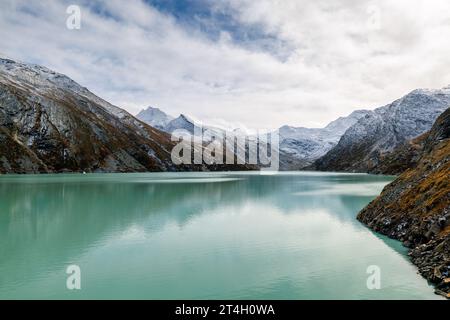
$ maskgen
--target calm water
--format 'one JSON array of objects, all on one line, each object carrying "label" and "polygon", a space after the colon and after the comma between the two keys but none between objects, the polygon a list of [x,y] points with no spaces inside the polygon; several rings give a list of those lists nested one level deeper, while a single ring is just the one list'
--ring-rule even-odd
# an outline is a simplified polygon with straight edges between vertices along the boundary
[{"label": "calm water", "polygon": [[[390,178],[353,174],[285,173],[264,177],[256,173],[229,174],[225,173],[162,173],[156,174],[60,175],[38,176],[0,176],[0,299],[22,298],[67,299],[95,298],[180,299],[311,299],[434,299],[433,290],[409,262],[405,251],[398,243],[376,235],[355,220],[356,213],[379,193]],[[81,267],[81,291],[66,290],[66,267],[72,263]],[[367,268],[370,264],[381,267],[381,290],[367,290]]]}]

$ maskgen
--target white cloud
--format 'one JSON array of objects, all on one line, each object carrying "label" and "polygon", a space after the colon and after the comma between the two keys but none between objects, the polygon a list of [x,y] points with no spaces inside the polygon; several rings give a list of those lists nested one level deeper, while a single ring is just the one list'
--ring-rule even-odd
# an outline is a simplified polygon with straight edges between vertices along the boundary
[{"label": "white cloud", "polygon": [[[278,54],[234,41],[225,30],[216,42],[201,32],[181,26],[173,17],[164,14],[138,0],[126,1],[113,0],[92,2],[79,1],[82,8],[82,30],[69,30],[65,28],[66,7],[75,1],[2,1],[0,15],[0,52],[21,60],[40,63],[68,75],[100,96],[134,113],[148,105],[154,105],[174,115],[183,112],[207,122],[220,122],[224,120],[253,127],[276,127],[284,124],[314,126],[322,125],[357,108],[372,108],[385,104],[418,87],[441,87],[450,83],[449,67],[450,63],[450,4],[447,0],[424,1],[420,0],[380,1],[343,0],[339,1],[259,0],[223,0],[214,2],[215,10],[229,10],[243,28],[258,25],[264,33],[276,35],[277,39],[288,46],[290,54],[286,59],[280,59]],[[367,8],[379,8],[377,17]],[[372,23],[379,15],[379,24]]]}]

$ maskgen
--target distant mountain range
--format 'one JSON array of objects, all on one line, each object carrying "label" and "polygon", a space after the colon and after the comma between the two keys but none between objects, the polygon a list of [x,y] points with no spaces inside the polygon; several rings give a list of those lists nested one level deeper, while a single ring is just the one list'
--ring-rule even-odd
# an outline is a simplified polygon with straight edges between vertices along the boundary
[{"label": "distant mountain range", "polygon": [[[154,107],[148,107],[139,113],[136,117],[148,124],[152,123],[156,127],[169,134],[171,134],[178,130],[184,131],[190,135],[198,134],[198,133],[202,134],[203,143],[206,145],[216,139],[224,139],[225,146],[228,150],[232,149],[227,144],[225,137],[232,135],[243,138],[242,142],[251,140],[257,142],[258,138],[238,129],[232,131],[228,131],[222,128],[204,124],[190,118],[189,116],[182,114],[175,118]],[[240,145],[235,142],[234,147],[232,151],[235,155],[235,161],[239,160],[244,163],[248,163],[251,155],[255,158],[257,156],[255,151],[250,149],[247,144],[243,146]],[[153,114],[158,114],[158,120],[154,119],[150,121],[147,116]]]},{"label": "distant mountain range", "polygon": [[[7,58],[0,58],[0,153],[0,172],[44,172],[85,171],[108,172],[189,170],[218,170],[249,169],[245,166],[231,167],[210,166],[192,167],[175,166],[171,161],[170,152],[174,145],[169,134],[178,129],[183,129],[192,134],[199,124],[184,113],[175,118],[157,108],[149,107],[139,113],[136,117],[98,97],[66,76],[38,65],[17,62]],[[429,130],[436,119],[450,104],[450,86],[437,90],[418,89],[386,106],[373,110],[358,110],[345,117],[341,117],[322,128],[311,128],[284,126],[278,129],[280,140],[280,169],[285,170],[301,170],[306,169],[355,172],[399,173],[416,161],[418,156],[412,156],[417,137]],[[203,131],[209,140],[227,133],[226,129],[204,124]],[[394,153],[400,148],[411,151],[411,156],[395,156],[404,153]],[[246,135],[245,130],[238,128],[231,131],[235,135]],[[250,151],[246,149],[245,153],[248,159]],[[257,139],[249,135],[248,139]]]},{"label": "distant mountain range", "polygon": [[[350,126],[369,113],[369,111],[363,110],[358,110],[345,117],[341,117],[322,128],[311,128],[284,126],[279,129],[280,143],[279,147],[280,155],[280,166],[282,170],[297,170],[305,167],[309,165],[315,160],[324,155],[338,143],[340,138]],[[188,116],[183,114],[175,118],[154,107],[149,107],[137,114],[137,118],[147,123],[168,133],[183,129],[193,134],[195,127],[201,126]],[[228,134],[225,129],[203,124],[202,128],[210,134],[215,132],[223,135]],[[240,128],[236,128],[229,132],[235,135],[248,135]]]},{"label": "distant mountain range", "polygon": [[156,108],[149,107],[146,109],[141,111],[136,117],[141,120],[150,125],[158,129],[163,130],[167,127],[168,123],[174,119],[174,118],[161,111],[160,109]]},{"label": "distant mountain range", "polygon": [[[279,147],[280,155],[280,169],[285,170],[299,170],[306,169],[326,171],[364,172],[383,173],[400,173],[402,169],[394,170],[384,169],[385,163],[391,161],[389,155],[397,148],[409,143],[413,139],[429,130],[439,115],[450,106],[450,87],[436,90],[422,89],[416,90],[386,106],[381,107],[372,111],[366,110],[358,110],[345,117],[341,117],[322,128],[310,128],[286,126],[279,128],[280,143]],[[184,114],[174,118],[155,108],[150,107],[136,115],[139,119],[168,133],[178,129],[184,129],[192,133],[196,123]],[[226,131],[206,125],[207,129],[224,132]],[[148,115],[157,115],[149,121]],[[235,128],[234,133],[239,132],[239,128]]]},{"label": "distant mountain range", "polygon": [[188,116],[184,114],[180,114],[177,118],[167,114],[158,108],[152,107],[150,106],[138,113],[136,116],[138,119],[154,127],[171,134],[176,130],[184,130],[190,133],[190,134],[194,134],[194,128],[201,128],[202,132],[207,130],[220,132],[225,133],[227,132],[223,129],[199,123]]}]

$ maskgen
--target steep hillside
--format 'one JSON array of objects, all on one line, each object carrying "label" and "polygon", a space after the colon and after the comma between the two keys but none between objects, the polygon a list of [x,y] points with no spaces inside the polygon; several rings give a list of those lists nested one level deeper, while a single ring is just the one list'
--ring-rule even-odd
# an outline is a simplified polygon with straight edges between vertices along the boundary
[{"label": "steep hillside", "polygon": [[383,159],[398,147],[417,137],[430,129],[433,123],[440,114],[450,106],[450,86],[439,90],[428,90],[422,89],[416,90],[389,105],[377,109],[362,118],[348,129],[342,137],[337,145],[324,156],[320,158],[313,164],[317,170],[328,171],[369,172],[375,169]]},{"label": "steep hillside", "polygon": [[417,165],[407,170],[383,190],[382,194],[359,213],[358,219],[374,230],[395,239],[402,241],[404,245],[412,249],[410,254],[413,262],[418,266],[422,275],[437,285],[437,292],[450,298],[450,109],[447,109],[437,120],[430,131],[422,137],[421,157],[417,160]]},{"label": "steep hillside", "polygon": [[416,166],[422,154],[425,140],[428,135],[428,132],[414,139],[410,140],[394,149],[391,153],[387,153],[380,156],[379,160],[373,167],[369,168],[368,173],[376,174],[399,175],[409,169]]}]

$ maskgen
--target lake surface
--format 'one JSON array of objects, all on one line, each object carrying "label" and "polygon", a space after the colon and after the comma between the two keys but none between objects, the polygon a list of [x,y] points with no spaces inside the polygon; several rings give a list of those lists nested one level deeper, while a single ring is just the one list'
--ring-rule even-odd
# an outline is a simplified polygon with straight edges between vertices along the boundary
[{"label": "lake surface", "polygon": [[[399,243],[373,233],[355,219],[359,210],[376,197],[392,178],[357,174],[310,173],[306,172],[263,175],[252,173],[174,173],[0,176],[0,299],[92,299],[334,299],[436,299],[432,289],[409,261],[405,250]],[[74,264],[81,268],[81,290],[68,290],[66,268]],[[379,267],[381,289],[369,290],[366,283],[369,276],[367,268],[374,265]]]}]

